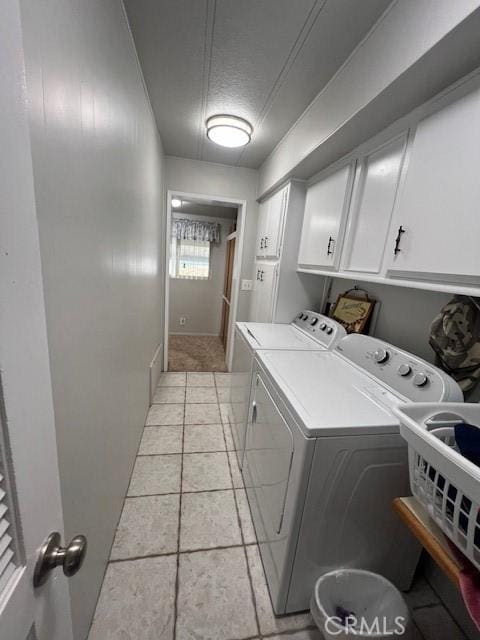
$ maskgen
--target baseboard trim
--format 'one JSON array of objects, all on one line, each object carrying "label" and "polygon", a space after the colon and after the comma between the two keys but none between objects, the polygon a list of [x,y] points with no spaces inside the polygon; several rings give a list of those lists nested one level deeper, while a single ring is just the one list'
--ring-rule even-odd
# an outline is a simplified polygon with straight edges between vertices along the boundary
[{"label": "baseboard trim", "polygon": [[159,381],[160,375],[163,369],[163,345],[161,342],[156,349],[149,368],[149,394],[150,404],[152,403],[154,394]]},{"label": "baseboard trim", "polygon": [[220,334],[216,333],[203,333],[191,332],[187,333],[179,332],[170,332],[169,335],[172,336],[203,336],[216,337],[220,337]]}]

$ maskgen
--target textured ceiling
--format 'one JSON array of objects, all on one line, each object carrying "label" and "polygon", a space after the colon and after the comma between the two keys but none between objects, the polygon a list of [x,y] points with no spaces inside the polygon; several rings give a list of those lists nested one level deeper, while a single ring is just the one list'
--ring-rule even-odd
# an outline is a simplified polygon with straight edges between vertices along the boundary
[{"label": "textured ceiling", "polygon": [[[169,155],[257,168],[312,100],[317,95],[387,7],[391,0],[125,0],[125,5],[165,151]],[[208,117],[218,113],[231,113],[247,119],[255,127],[251,143],[242,149],[226,149],[213,144],[206,138],[204,122]]]}]

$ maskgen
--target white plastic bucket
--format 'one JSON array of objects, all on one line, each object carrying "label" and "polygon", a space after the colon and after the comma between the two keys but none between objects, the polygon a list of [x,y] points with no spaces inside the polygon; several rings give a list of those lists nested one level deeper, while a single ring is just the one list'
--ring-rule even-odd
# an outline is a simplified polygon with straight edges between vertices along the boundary
[{"label": "white plastic bucket", "polygon": [[409,637],[410,619],[408,608],[400,592],[385,578],[377,574],[364,570],[344,569],[325,574],[317,580],[311,600],[311,612],[319,629],[327,640],[363,640],[369,639],[382,640],[399,638],[405,640]]}]

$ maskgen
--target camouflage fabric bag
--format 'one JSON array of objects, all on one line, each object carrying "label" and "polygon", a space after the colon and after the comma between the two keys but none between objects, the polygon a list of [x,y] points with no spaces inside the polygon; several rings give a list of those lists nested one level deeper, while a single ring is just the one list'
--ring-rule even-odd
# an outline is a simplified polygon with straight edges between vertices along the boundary
[{"label": "camouflage fabric bag", "polygon": [[471,390],[477,383],[480,378],[480,311],[478,305],[468,296],[456,296],[443,307],[440,313],[432,322],[429,343],[437,357],[437,365],[451,375],[458,383],[464,392]]}]

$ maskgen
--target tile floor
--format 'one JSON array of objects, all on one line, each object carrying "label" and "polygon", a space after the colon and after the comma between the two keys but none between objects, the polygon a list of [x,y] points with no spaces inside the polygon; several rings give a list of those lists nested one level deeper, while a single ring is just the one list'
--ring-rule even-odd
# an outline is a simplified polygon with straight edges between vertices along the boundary
[{"label": "tile floor", "polygon": [[[225,405],[228,373],[163,373],[147,419],[90,634],[88,640],[235,640],[269,638],[273,640],[321,640],[309,612],[278,618],[273,614],[245,491],[232,446]],[[426,581],[420,578],[407,596],[415,622],[413,640],[463,640],[464,636]]]}]

